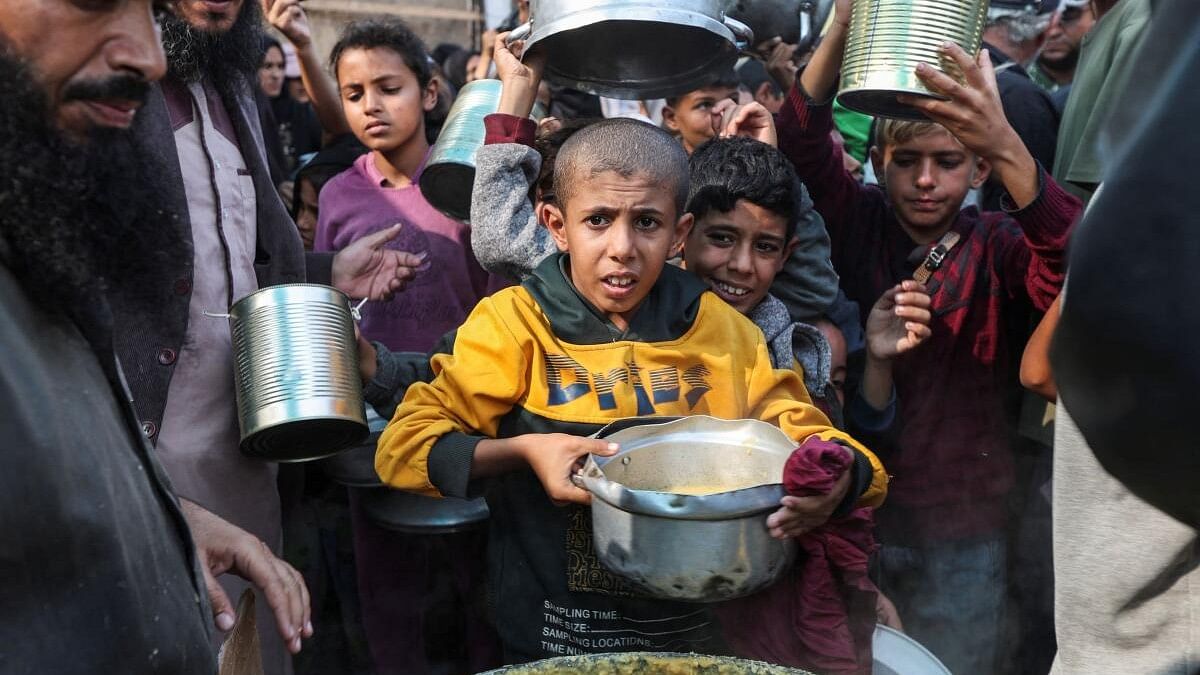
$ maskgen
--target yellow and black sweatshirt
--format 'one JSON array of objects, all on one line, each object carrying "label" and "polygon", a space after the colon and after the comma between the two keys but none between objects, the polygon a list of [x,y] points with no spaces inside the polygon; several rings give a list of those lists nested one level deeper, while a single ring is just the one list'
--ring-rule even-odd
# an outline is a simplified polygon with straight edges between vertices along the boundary
[{"label": "yellow and black sweatshirt", "polygon": [[590,516],[584,507],[554,507],[531,470],[522,470],[476,485],[469,479],[474,448],[481,439],[550,432],[590,435],[612,421],[632,417],[706,415],[729,419],[758,419],[775,424],[798,443],[813,435],[842,442],[857,454],[850,502],[875,506],[885,497],[887,478],[877,458],[831,424],[811,402],[799,376],[791,370],[774,370],[760,329],[710,292],[696,277],[669,265],[622,333],[579,294],[566,276],[567,258],[561,254],[548,257],[522,286],[509,288],[481,301],[455,336],[452,352],[433,357],[433,382],[413,384],[379,442],[375,468],[388,486],[433,495],[470,496],[485,491],[491,511],[489,575],[497,623],[509,660],[521,661],[563,654],[638,650],[712,651],[721,649],[708,611],[700,606],[639,597],[598,563],[591,549]]}]

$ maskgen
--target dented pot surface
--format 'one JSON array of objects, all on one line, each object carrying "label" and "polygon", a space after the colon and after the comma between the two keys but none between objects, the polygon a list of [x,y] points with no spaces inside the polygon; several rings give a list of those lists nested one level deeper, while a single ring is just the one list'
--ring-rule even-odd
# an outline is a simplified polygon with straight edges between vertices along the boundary
[{"label": "dented pot surface", "polygon": [[[781,481],[783,467],[795,444],[775,426],[752,420],[722,420],[702,415],[669,422],[628,427],[605,437],[621,445],[620,453],[610,458],[590,457],[578,481],[592,493],[593,536],[597,555],[603,564],[655,597],[696,602],[715,602],[751,594],[775,582],[790,565],[795,553],[794,541],[772,539],[765,525],[766,516],[777,507],[784,493]],[[709,486],[722,491],[703,495],[677,494],[670,491],[683,486]]]}]

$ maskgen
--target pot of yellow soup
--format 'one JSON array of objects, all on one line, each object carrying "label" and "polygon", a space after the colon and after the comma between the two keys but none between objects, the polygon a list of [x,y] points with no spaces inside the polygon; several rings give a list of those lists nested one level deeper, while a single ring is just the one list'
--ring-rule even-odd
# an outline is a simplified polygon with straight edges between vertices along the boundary
[{"label": "pot of yellow soup", "polygon": [[783,466],[796,444],[775,426],[755,420],[725,420],[704,416],[694,416],[671,421],[629,426],[602,437],[620,444],[620,451],[612,457],[589,457],[576,482],[591,492],[594,548],[600,562],[651,596],[691,602],[715,602],[748,595],[776,582],[791,564],[795,553],[795,542],[770,537],[765,518],[778,507],[784,494],[782,483]]}]

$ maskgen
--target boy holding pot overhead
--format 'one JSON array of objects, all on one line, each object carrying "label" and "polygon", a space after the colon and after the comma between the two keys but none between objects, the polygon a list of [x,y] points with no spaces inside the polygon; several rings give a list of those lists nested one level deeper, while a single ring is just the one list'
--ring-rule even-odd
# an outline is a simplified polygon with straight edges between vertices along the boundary
[{"label": "boy holding pot overhead", "polygon": [[547,224],[560,252],[546,259],[523,284],[484,298],[455,336],[452,352],[433,358],[433,382],[413,384],[380,442],[375,466],[383,480],[393,487],[437,495],[472,496],[486,489],[493,518],[488,561],[496,620],[509,661],[526,661],[560,654],[644,650],[720,651],[717,629],[706,606],[639,597],[628,584],[602,567],[591,550],[589,495],[570,481],[587,454],[613,455],[616,445],[585,437],[612,421],[629,417],[705,414],[728,419],[755,418],[776,424],[799,443],[835,443],[846,453],[848,468],[828,495],[786,498],[771,522],[788,532],[798,523],[821,524],[836,510],[881,503],[888,479],[873,454],[839,431],[812,405],[797,373],[773,369],[761,331],[694,276],[665,264],[689,233],[693,217],[682,212],[688,188],[687,154],[667,132],[635,120],[609,119],[576,132],[560,149],[555,167],[556,203],[547,208]]},{"label": "boy holding pot overhead", "polygon": [[[779,119],[780,148],[792,159],[830,233],[834,265],[849,298],[866,303],[917,271],[932,295],[933,332],[922,348],[892,362],[866,362],[876,383],[892,381],[895,385],[862,392],[861,398],[877,408],[898,400],[899,411],[891,428],[877,440],[893,476],[890,507],[877,513],[882,591],[896,603],[908,632],[932,649],[953,672],[991,673],[1003,624],[1006,559],[1005,533],[1006,501],[1014,480],[1005,397],[1015,381],[1013,356],[1022,347],[1009,341],[1013,327],[1027,327],[1029,306],[1044,312],[1061,290],[1065,269],[1065,243],[1082,206],[1038,165],[1005,119],[987,51],[973,60],[955,44],[943,49],[965,74],[964,85],[923,64],[916,75],[949,100],[900,98],[926,113],[934,122],[880,120],[870,155],[881,186],[862,186],[844,171],[840,150],[831,141],[833,95],[845,45],[851,2],[839,0],[833,25],[806,68],[800,74]],[[982,185],[991,173],[1000,177],[1003,213],[960,208],[969,189]]]}]

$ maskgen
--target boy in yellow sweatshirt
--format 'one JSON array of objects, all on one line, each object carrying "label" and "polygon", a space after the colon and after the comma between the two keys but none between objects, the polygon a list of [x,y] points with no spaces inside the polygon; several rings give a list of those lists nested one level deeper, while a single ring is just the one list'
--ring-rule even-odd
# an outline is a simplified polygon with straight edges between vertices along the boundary
[{"label": "boy in yellow sweatshirt", "polygon": [[730,419],[754,418],[775,424],[800,444],[812,436],[839,442],[856,460],[827,497],[787,497],[766,523],[776,537],[795,536],[856,505],[878,506],[886,492],[886,475],[874,455],[832,426],[814,406],[795,371],[773,370],[762,332],[694,276],[665,263],[686,239],[693,218],[683,211],[689,173],[686,154],[665,131],[637,121],[614,118],[579,131],[560,149],[555,169],[557,205],[550,207],[546,222],[561,252],[543,261],[525,283],[483,299],[455,335],[452,353],[433,358],[433,382],[413,384],[380,440],[375,464],[380,477],[392,487],[434,495],[472,496],[484,491],[491,509],[489,572],[492,604],[509,663],[563,654],[638,650],[720,652],[719,634],[706,607],[642,597],[600,565],[591,549],[589,496],[569,480],[587,454],[612,455],[616,445],[586,437],[610,422],[628,417],[706,415]]}]

